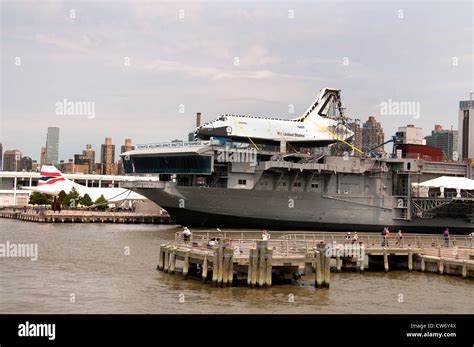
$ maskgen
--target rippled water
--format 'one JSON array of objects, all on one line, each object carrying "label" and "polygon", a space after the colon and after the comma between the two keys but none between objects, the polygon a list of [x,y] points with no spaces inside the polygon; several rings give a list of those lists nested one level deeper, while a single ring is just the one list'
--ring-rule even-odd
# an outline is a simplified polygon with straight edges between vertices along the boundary
[{"label": "rippled water", "polygon": [[[327,290],[316,290],[309,279],[298,285],[281,285],[266,289],[249,289],[245,287],[217,288],[202,284],[198,279],[182,280],[180,275],[172,276],[156,271],[159,245],[167,240],[173,240],[176,229],[169,226],[159,225],[83,224],[38,224],[5,219],[0,219],[0,243],[37,243],[39,254],[37,262],[22,258],[0,258],[0,312],[5,313],[474,313],[474,280],[417,272],[395,271],[387,273],[377,272],[331,274],[331,288]],[[71,293],[75,298],[75,303],[70,303]],[[127,246],[130,250],[130,255],[126,255]]]}]

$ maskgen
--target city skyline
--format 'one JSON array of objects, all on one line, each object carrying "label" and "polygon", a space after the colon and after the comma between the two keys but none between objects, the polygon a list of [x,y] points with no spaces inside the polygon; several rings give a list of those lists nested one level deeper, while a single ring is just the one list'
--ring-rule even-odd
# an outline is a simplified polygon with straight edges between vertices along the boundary
[{"label": "city skyline", "polygon": [[[426,136],[434,124],[457,129],[458,102],[468,99],[472,84],[472,5],[468,2],[431,4],[361,3],[345,2],[320,6],[316,3],[277,4],[162,3],[145,4],[130,2],[101,4],[81,2],[60,3],[50,2],[40,4],[7,2],[2,4],[4,36],[2,56],[3,82],[9,88],[2,88],[1,141],[6,149],[17,148],[37,160],[43,141],[43,127],[20,126],[41,118],[41,125],[61,127],[60,158],[71,158],[86,143],[92,143],[97,150],[105,135],[117,139],[132,138],[138,143],[169,141],[176,138],[183,139],[194,127],[195,112],[202,112],[203,123],[223,113],[230,113],[292,118],[304,112],[320,89],[328,86],[342,89],[343,103],[350,118],[366,119],[373,115],[382,123],[387,137],[394,134],[399,126],[414,124],[423,128]],[[406,103],[416,103],[413,114],[382,111],[382,104]]]},{"label": "city skyline", "polygon": [[[69,157],[65,157],[59,156],[58,163],[67,163],[71,161],[77,162],[77,158],[80,158],[80,165],[84,164],[83,160],[88,152],[87,158],[92,156],[92,161],[90,165],[94,166],[95,163],[102,165],[101,155],[102,147],[106,144],[113,146],[113,160],[109,162],[115,165],[115,170],[120,169],[120,159],[119,155],[124,152],[136,148],[133,143],[138,144],[133,139],[126,137],[121,141],[115,142],[111,136],[105,136],[99,144],[95,145],[86,141],[82,146],[86,148],[85,150],[73,149],[73,154]],[[390,138],[386,133],[384,125],[377,117],[369,116],[366,120],[360,119],[355,122],[351,123],[351,128],[354,132],[354,126],[356,126],[360,134],[355,134],[356,138],[354,143],[355,147],[366,150],[382,143]],[[371,121],[377,122],[380,127],[382,142],[376,143],[375,139],[370,140],[366,139],[370,145],[364,145],[362,132],[365,127]],[[451,127],[447,129],[435,122],[430,129],[421,128],[424,139],[428,138],[432,136],[434,131],[438,131],[449,132],[453,131],[457,133],[457,128]],[[34,161],[41,163],[41,158],[28,153],[26,156],[30,157]],[[179,139],[174,139],[166,141],[156,141],[161,142],[186,141],[186,135]],[[397,131],[401,127],[412,126],[413,124],[416,128],[416,121],[398,126]],[[388,144],[386,149],[383,145],[377,150],[385,149],[385,152],[390,152],[389,147],[393,145]],[[115,153],[115,145],[120,146],[120,153]],[[5,146],[0,142],[5,151],[12,150]],[[452,159],[452,153],[449,154],[449,159]],[[20,147],[19,149],[24,154],[25,154]],[[46,147],[41,147],[40,151],[44,148]],[[59,142],[61,145],[61,138]]]}]

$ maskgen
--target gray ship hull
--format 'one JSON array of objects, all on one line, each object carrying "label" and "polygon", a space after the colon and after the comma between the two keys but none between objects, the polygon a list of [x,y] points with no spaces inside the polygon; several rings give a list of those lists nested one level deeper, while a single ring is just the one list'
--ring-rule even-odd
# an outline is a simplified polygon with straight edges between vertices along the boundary
[{"label": "gray ship hull", "polygon": [[168,181],[162,188],[146,189],[137,188],[133,189],[166,209],[176,223],[189,226],[239,228],[266,228],[278,230],[368,231],[380,231],[387,225],[394,231],[400,229],[404,232],[418,232],[439,234],[448,226],[453,234],[468,234],[474,230],[471,222],[456,218],[415,218],[408,220],[395,218],[392,199],[378,197],[333,195],[329,196],[313,192],[286,192],[245,189],[228,189],[204,187],[179,187]]}]

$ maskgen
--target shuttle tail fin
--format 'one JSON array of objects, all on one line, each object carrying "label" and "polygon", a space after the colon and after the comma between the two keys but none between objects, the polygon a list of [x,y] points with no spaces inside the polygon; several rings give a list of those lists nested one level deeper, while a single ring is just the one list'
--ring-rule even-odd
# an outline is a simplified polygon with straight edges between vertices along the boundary
[{"label": "shuttle tail fin", "polygon": [[329,133],[333,139],[344,142],[346,140],[350,139],[354,134],[348,125],[347,120],[344,114],[344,109],[341,101],[340,90],[331,88],[323,88],[320,92],[313,103],[304,114],[304,115],[296,119],[297,121],[313,123],[317,129]]},{"label": "shuttle tail fin", "polygon": [[63,182],[67,180],[67,179],[62,176],[62,174],[56,167],[52,166],[42,165],[41,170],[40,177],[38,181],[38,186],[44,186],[48,185],[51,186],[57,183],[58,182]]},{"label": "shuttle tail fin", "polygon": [[323,88],[318,95],[315,100],[308,109],[302,116],[295,119],[297,121],[317,121],[321,118],[328,118],[336,120],[339,120],[343,118],[343,110],[340,95],[340,90],[331,88]]}]

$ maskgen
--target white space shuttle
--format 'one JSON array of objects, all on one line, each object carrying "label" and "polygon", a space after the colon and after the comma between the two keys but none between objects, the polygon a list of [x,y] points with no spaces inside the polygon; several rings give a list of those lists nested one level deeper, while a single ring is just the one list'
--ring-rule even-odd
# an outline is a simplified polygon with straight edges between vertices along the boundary
[{"label": "white space shuttle", "polygon": [[354,134],[345,122],[340,96],[340,90],[329,88],[324,88],[320,92],[313,103],[303,115],[294,119],[286,119],[233,115],[222,115],[216,119],[202,125],[195,130],[195,138],[206,140],[215,137],[227,138],[241,142],[247,142],[278,145],[283,141],[299,147],[314,147],[325,146],[338,141],[348,141]]},{"label": "white space shuttle", "polygon": [[146,200],[145,197],[130,190],[122,188],[110,188],[88,187],[74,182],[64,177],[56,167],[43,165],[41,171],[37,186],[22,187],[25,189],[50,195],[56,196],[63,190],[68,194],[74,187],[81,196],[88,194],[91,198],[93,202],[102,195],[110,203],[116,203],[128,200]]}]

